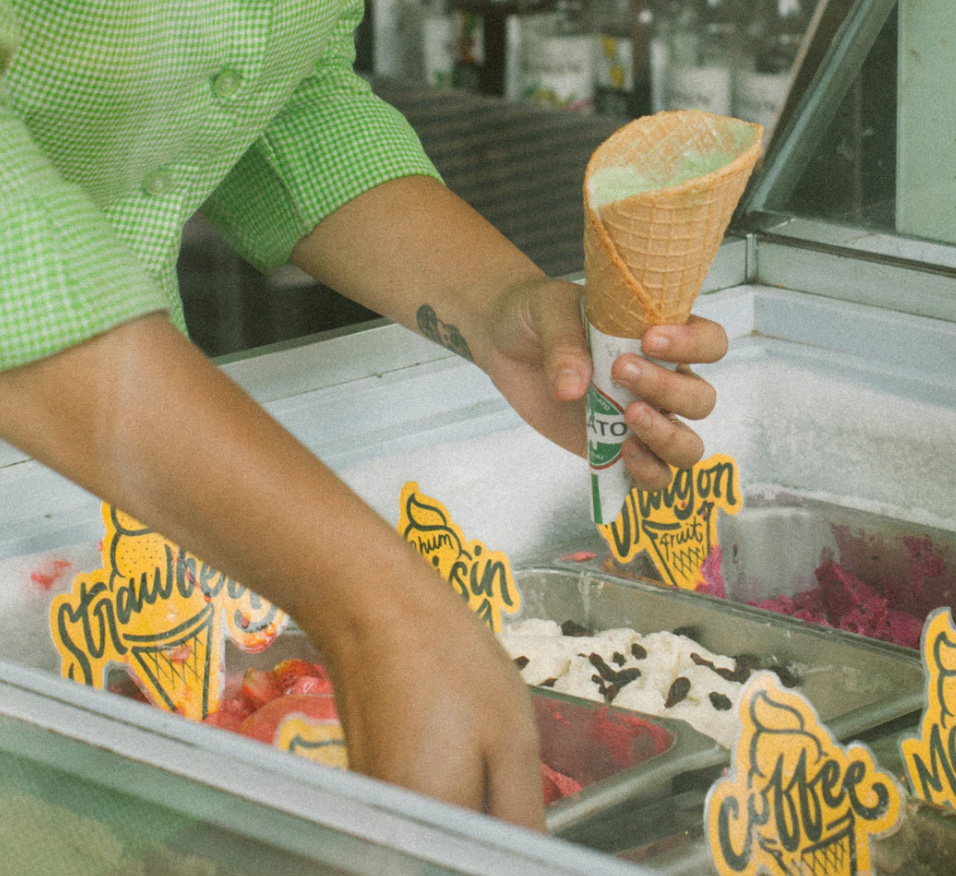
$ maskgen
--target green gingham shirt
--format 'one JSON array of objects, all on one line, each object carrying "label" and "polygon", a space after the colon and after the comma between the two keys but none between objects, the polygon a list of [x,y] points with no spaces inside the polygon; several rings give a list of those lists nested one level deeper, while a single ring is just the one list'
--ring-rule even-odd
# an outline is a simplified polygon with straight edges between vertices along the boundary
[{"label": "green gingham shirt", "polygon": [[263,271],[286,261],[294,245],[324,217],[365,190],[389,179],[412,174],[438,176],[403,117],[376,98],[355,71],[353,33],[363,12],[360,0],[0,0],[0,370],[25,363],[83,341],[141,314],[163,309],[185,331],[175,272],[183,224],[200,207],[241,255]]}]

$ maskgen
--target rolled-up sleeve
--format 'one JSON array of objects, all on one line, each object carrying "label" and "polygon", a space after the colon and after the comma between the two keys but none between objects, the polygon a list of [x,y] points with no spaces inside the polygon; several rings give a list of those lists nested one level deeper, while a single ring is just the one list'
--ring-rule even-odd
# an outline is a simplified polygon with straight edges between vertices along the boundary
[{"label": "rolled-up sleeve", "polygon": [[[0,69],[0,371],[42,358],[90,338],[136,316],[170,307],[166,295],[118,236],[102,212],[80,188],[64,180],[31,137],[22,120],[11,110]],[[0,2],[0,67],[5,69],[17,46],[16,18],[8,3]]]},{"label": "rolled-up sleeve", "polygon": [[361,19],[363,3],[352,1],[337,23],[323,57],[261,137],[248,150],[202,208],[240,255],[264,271],[286,262],[296,243],[327,215],[365,191],[388,180],[411,175],[439,176],[410,125],[398,111],[375,96],[369,84],[354,72],[354,31]]}]

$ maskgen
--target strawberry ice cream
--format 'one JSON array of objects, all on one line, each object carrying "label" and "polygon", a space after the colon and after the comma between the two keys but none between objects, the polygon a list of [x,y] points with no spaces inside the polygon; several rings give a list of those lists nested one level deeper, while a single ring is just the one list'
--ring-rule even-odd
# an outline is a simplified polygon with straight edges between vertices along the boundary
[{"label": "strawberry ice cream", "polygon": [[[578,792],[588,785],[628,768],[667,749],[673,741],[666,730],[636,716],[612,711],[606,707],[583,706],[535,696],[535,710],[542,746],[541,779],[546,805]],[[283,722],[293,717],[322,723],[339,722],[331,682],[323,665],[303,660],[283,660],[270,671],[249,668],[242,677],[228,681],[219,711],[207,716],[203,722],[273,745],[278,745]]]},{"label": "strawberry ice cream", "polygon": [[[832,627],[918,650],[925,618],[932,610],[943,606],[956,607],[956,579],[945,561],[942,551],[929,538],[905,537],[901,540],[902,549],[889,554],[882,545],[861,536],[855,536],[845,529],[835,531],[842,562],[837,562],[831,552],[825,552],[815,573],[816,586],[790,596],[784,595],[750,603],[760,608],[788,615],[815,624]],[[854,575],[846,566],[851,566],[861,571]]]}]

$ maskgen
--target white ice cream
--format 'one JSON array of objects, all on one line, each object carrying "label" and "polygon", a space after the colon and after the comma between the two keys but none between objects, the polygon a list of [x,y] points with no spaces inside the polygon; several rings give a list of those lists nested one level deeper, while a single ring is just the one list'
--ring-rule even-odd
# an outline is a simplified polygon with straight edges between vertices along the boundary
[{"label": "white ice cream", "polygon": [[697,730],[729,748],[733,743],[738,726],[737,705],[747,671],[738,672],[735,678],[726,678],[738,668],[735,658],[715,654],[686,636],[665,632],[642,635],[628,628],[614,629],[588,636],[563,635],[561,627],[551,620],[528,620],[499,632],[499,641],[520,667],[524,680],[531,685],[543,685],[563,693],[657,716],[684,720]]}]

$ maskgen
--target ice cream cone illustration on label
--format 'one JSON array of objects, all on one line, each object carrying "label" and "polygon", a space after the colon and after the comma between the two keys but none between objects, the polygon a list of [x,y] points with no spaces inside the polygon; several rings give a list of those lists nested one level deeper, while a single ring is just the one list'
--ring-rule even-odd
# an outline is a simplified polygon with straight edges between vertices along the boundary
[{"label": "ice cream cone illustration on label", "polygon": [[[724,596],[719,571],[720,550],[717,535],[718,511],[736,515],[742,506],[737,463],[727,455],[715,455],[687,469],[675,470],[671,485],[662,491],[649,492],[636,489],[630,491],[616,521],[598,526],[598,530],[607,543],[615,560],[625,565],[644,550],[650,556],[666,584],[692,590],[710,588],[713,595]],[[715,566],[709,580],[707,574],[709,563]]]},{"label": "ice cream cone illustration on label", "polygon": [[447,509],[437,500],[420,494],[416,482],[407,482],[402,489],[400,518],[397,526],[399,534],[426,559],[494,632],[500,631],[502,613],[516,613],[520,607],[520,595],[516,587],[508,558],[501,552],[489,550],[479,541],[468,541],[459,526],[453,522]]},{"label": "ice cream cone illustration on label", "polygon": [[102,549],[102,569],[75,577],[70,591],[53,599],[50,616],[52,636],[61,656],[61,673],[66,677],[97,688],[104,688],[109,668],[123,665],[152,704],[197,720],[218,709],[223,686],[225,638],[229,638],[241,649],[252,653],[266,648],[285,627],[287,616],[265,600],[114,507],[103,504],[103,516],[106,529]]},{"label": "ice cream cone illustration on label", "polygon": [[956,808],[956,631],[949,608],[941,608],[930,614],[925,622],[922,640],[922,650],[926,679],[926,697],[919,735],[901,741],[901,750],[914,796],[932,804]]},{"label": "ice cream cone illustration on label", "polygon": [[892,775],[879,768],[870,750],[858,743],[843,747],[820,722],[812,706],[802,695],[781,687],[772,672],[755,673],[743,691],[738,705],[741,725],[733,752],[731,775],[714,783],[707,798],[705,818],[713,861],[721,876],[736,874],[780,876],[853,876],[871,873],[869,837],[889,832],[899,819],[903,796]]},{"label": "ice cream cone illustration on label", "polygon": [[[610,365],[624,352],[641,353],[640,338],[651,325],[686,322],[759,154],[762,132],[760,125],[698,111],[678,111],[641,117],[618,130],[595,151],[585,171],[584,196],[585,307],[597,394],[589,394],[589,402],[611,397],[622,411],[633,398],[610,380]],[[600,524],[614,521],[631,486],[622,461],[591,467],[593,521]],[[592,426],[601,423],[602,409],[588,405],[589,442],[602,443]]]}]

